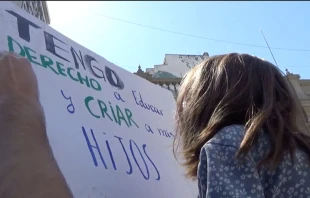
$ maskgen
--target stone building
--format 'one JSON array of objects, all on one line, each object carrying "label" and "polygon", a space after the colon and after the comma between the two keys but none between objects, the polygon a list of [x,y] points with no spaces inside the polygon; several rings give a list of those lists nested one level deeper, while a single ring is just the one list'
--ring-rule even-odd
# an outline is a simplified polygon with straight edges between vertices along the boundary
[{"label": "stone building", "polygon": [[[204,53],[203,55],[190,55],[170,54],[166,54],[162,65],[155,65],[154,68],[147,68],[145,72],[144,72],[139,65],[137,72],[133,73],[153,83],[158,85],[171,91],[175,98],[176,97],[179,89],[182,78],[187,71],[199,63],[203,60],[209,57],[208,53]],[[301,129],[310,133],[310,80],[300,79],[300,75],[290,73],[287,69],[285,77],[288,81],[292,89],[296,96],[296,103],[298,104],[299,116],[297,122]]]},{"label": "stone building", "polygon": [[300,75],[290,73],[287,69],[285,78],[286,77],[289,83],[293,89],[296,96],[296,103],[298,104],[299,112],[298,124],[301,128],[310,132],[310,79],[300,79]]},{"label": "stone building", "polygon": [[146,79],[151,82],[158,85],[171,91],[175,97],[178,91],[182,77],[187,73],[187,71],[204,60],[209,57],[209,54],[206,52],[201,55],[193,55],[171,54],[166,54],[164,59],[163,64],[156,65],[152,68],[146,68],[146,72],[142,71],[141,67],[139,65],[138,70],[135,74],[141,77]]},{"label": "stone building", "polygon": [[32,15],[36,17],[42,21],[47,24],[50,24],[50,18],[48,9],[46,1],[11,1],[19,7],[25,10]]},{"label": "stone building", "polygon": [[187,71],[199,63],[203,60],[209,57],[209,54],[206,52],[201,55],[193,55],[173,54],[166,54],[164,59],[163,64],[156,65],[155,64],[153,68],[146,68],[146,73],[159,77],[163,74],[157,72],[163,72],[166,73],[162,75],[167,75],[167,73],[169,73],[173,76],[170,77],[175,77],[182,78]]}]

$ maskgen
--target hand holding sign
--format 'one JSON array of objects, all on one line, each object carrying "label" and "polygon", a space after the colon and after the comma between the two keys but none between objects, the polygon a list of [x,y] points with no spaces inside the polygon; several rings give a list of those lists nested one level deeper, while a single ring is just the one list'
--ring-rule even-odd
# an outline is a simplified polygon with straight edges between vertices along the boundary
[{"label": "hand holding sign", "polygon": [[17,55],[13,53],[4,52],[0,52],[0,96],[15,95],[20,95],[25,96],[32,99],[38,100],[38,86],[37,79],[31,65],[28,60]]}]

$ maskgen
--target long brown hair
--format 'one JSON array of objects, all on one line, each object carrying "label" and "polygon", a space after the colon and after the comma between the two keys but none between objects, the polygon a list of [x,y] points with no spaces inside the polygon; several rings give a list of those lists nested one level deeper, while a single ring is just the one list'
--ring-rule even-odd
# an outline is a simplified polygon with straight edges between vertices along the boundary
[{"label": "long brown hair", "polygon": [[238,158],[243,158],[257,141],[261,130],[268,131],[271,148],[265,157],[258,165],[270,165],[269,167],[273,168],[277,166],[287,151],[293,156],[297,145],[303,149],[310,157],[310,139],[308,135],[301,133],[296,124],[296,117],[297,109],[294,98],[287,83],[280,70],[270,63],[259,58],[246,54],[231,53],[231,54],[220,55],[211,57],[193,68],[184,78],[181,84],[177,100],[176,117],[176,135],[174,141],[174,153],[176,153],[178,145],[180,145],[182,154],[185,160],[184,164],[187,170],[187,176],[195,179],[197,176],[197,168],[199,161],[199,156],[202,146],[216,134],[222,128],[234,124],[245,125],[245,135],[236,156]]}]

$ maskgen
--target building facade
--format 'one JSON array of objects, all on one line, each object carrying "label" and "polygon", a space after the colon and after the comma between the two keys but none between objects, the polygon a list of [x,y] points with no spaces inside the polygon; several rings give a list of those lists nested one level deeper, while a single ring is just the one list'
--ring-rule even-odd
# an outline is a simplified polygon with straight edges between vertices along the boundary
[{"label": "building facade", "polygon": [[[190,55],[170,54],[166,54],[162,65],[155,65],[154,68],[148,68],[144,72],[139,65],[137,72],[133,73],[151,82],[171,91],[176,98],[178,91],[183,76],[193,67],[198,64],[203,60],[209,57],[208,53],[204,53],[203,55]],[[292,89],[295,94],[296,103],[298,104],[298,119],[297,121],[300,128],[310,133],[310,80],[300,79],[300,75],[290,73],[287,69],[285,77]]]},{"label": "building facade", "polygon": [[10,1],[12,2],[21,8],[25,10],[32,15],[36,17],[42,21],[47,24],[50,24],[50,18],[48,9],[46,1]]},{"label": "building facade", "polygon": [[298,119],[298,125],[302,127],[301,128],[309,131],[310,133],[310,80],[308,79],[300,79],[300,75],[295,74],[291,73],[286,70],[286,78],[294,91],[296,98],[296,102],[298,105],[299,116]]},{"label": "building facade", "polygon": [[135,74],[141,77],[146,79],[151,82],[158,85],[171,91],[175,97],[176,97],[180,84],[182,78],[189,70],[202,61],[209,57],[209,54],[206,52],[201,55],[195,55],[173,54],[166,54],[163,61],[163,64],[156,65],[152,68],[146,68],[146,72],[142,71],[141,67],[139,65],[138,70]]},{"label": "building facade", "polygon": [[157,72],[165,72],[165,74],[168,74],[172,76],[170,77],[175,77],[182,78],[188,71],[190,69],[202,61],[209,57],[209,54],[206,52],[201,55],[194,55],[174,54],[166,54],[162,64],[156,65],[155,64],[153,68],[146,68],[146,73],[160,77],[160,73]]}]

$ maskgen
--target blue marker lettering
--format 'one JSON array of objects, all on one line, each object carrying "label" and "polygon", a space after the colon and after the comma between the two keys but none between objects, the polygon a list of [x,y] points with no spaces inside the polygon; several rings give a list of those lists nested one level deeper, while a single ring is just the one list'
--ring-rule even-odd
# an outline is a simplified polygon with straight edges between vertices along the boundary
[{"label": "blue marker lettering", "polygon": [[95,166],[98,166],[98,164],[95,156],[94,153],[93,149],[96,149],[97,150],[103,165],[107,170],[107,166],[102,156],[100,149],[98,145],[92,129],[91,128],[91,133],[96,146],[91,145],[91,144],[87,135],[87,133],[84,127],[82,125],[82,130],[87,143],[87,145],[92,156]]},{"label": "blue marker lettering", "polygon": [[127,159],[129,167],[130,168],[129,171],[126,171],[129,175],[133,173],[131,172],[133,172],[131,163],[126,150],[122,142],[122,138],[117,136],[113,136],[118,139],[122,146],[122,147]]},{"label": "blue marker lettering", "polygon": [[[134,159],[140,171],[144,178],[144,179],[148,180],[150,176],[149,173],[148,167],[142,154],[136,143],[132,140],[130,140],[130,149]],[[137,149],[138,150],[141,157],[143,161],[146,168],[147,175],[144,174],[135,156],[132,146],[133,143]]]}]

